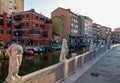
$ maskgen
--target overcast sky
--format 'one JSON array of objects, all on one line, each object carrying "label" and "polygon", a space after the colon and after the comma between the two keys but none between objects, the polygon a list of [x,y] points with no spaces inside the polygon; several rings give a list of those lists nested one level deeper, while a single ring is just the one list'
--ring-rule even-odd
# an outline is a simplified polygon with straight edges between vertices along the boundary
[{"label": "overcast sky", "polygon": [[74,13],[78,13],[78,14],[90,17],[90,18],[93,19],[94,24],[95,23],[102,24],[100,25],[111,27],[112,29],[120,27],[120,6],[119,2],[120,2],[119,0],[24,0],[25,2],[25,10],[30,10],[28,9],[34,8],[36,12],[41,13],[46,16],[49,17],[51,16],[51,12],[57,8],[60,7],[66,8],[70,8]]}]

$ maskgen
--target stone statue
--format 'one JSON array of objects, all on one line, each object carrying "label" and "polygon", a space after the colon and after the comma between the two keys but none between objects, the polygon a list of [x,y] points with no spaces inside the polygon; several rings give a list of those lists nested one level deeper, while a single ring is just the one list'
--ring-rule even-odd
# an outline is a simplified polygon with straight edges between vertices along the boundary
[{"label": "stone statue", "polygon": [[68,50],[67,40],[64,38],[62,42],[62,47],[60,57],[59,59],[61,63],[62,62],[66,60],[66,57],[68,53],[69,49]]},{"label": "stone statue", "polygon": [[22,79],[20,78],[22,77],[18,76],[19,68],[21,64],[22,60],[23,49],[22,46],[16,44],[12,44],[6,51],[9,56],[9,66],[8,75],[6,79],[6,82],[10,83],[14,83],[15,80]]},{"label": "stone statue", "polygon": [[95,49],[94,50],[95,47],[93,41],[93,39],[91,39],[90,44],[90,51],[94,51]]}]

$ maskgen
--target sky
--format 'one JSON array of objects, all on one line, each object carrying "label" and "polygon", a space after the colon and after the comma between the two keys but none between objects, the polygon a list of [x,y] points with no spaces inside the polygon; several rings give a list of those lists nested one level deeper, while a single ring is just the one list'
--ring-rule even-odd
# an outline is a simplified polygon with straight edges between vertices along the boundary
[{"label": "sky", "polygon": [[70,8],[72,12],[76,13],[77,14],[86,16],[90,17],[93,21],[93,23],[97,23],[103,26],[106,26],[112,28],[112,31],[115,27],[116,28],[120,27],[120,9],[119,9],[120,7],[119,0],[23,0],[25,1],[24,8],[25,6],[25,10],[30,10],[31,8],[35,9],[35,11],[44,15],[48,17],[51,17],[51,12],[55,10],[56,8],[61,7],[66,9]]}]

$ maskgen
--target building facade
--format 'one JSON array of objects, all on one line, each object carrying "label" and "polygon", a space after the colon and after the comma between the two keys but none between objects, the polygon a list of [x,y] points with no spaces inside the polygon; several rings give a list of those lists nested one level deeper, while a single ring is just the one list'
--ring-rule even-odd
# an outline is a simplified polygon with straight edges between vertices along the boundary
[{"label": "building facade", "polygon": [[120,43],[120,28],[115,28],[113,32],[112,30],[112,43]]},{"label": "building facade", "polygon": [[2,42],[6,43],[11,42],[11,38],[12,30],[11,32],[12,26],[12,19],[8,17],[7,18],[7,13],[2,13],[4,14],[0,15],[0,42]]},{"label": "building facade", "polygon": [[[101,39],[106,43],[108,42],[106,41],[110,41],[112,34],[111,28],[104,26],[101,27],[102,32]],[[109,39],[110,40],[108,40],[108,39]]]},{"label": "building facade", "polygon": [[92,29],[93,31],[92,27],[92,23],[93,23],[92,19],[86,16],[84,16],[80,15],[81,25],[81,34],[83,42],[84,43],[85,42],[90,43],[91,38],[93,38],[93,32]]},{"label": "building facade", "polygon": [[115,27],[114,31],[119,32],[120,32],[120,27],[116,28]]},{"label": "building facade", "polygon": [[98,43],[102,38],[101,39],[102,33],[101,25],[96,23],[94,23],[92,24],[93,32],[93,36],[94,42]]},{"label": "building facade", "polygon": [[49,45],[52,38],[52,25],[51,20],[47,17],[43,15],[36,12],[34,11],[36,10],[32,9],[27,11],[21,12],[20,12],[12,14],[12,18],[13,22],[12,29],[13,33],[12,36],[12,40],[16,42],[19,42],[25,45],[39,45],[37,46],[41,45],[39,46],[45,45]]},{"label": "building facade", "polygon": [[8,13],[8,17],[11,13],[12,15],[12,12],[19,12],[24,11],[24,0],[0,0],[0,14],[3,14],[4,12]]},{"label": "building facade", "polygon": [[51,13],[52,20],[53,26],[53,33],[56,33],[54,34],[60,36],[60,40],[63,40],[61,39],[65,38],[71,43],[80,43],[81,30],[80,23],[80,19],[79,15],[78,15],[74,13],[69,9],[65,9],[60,7],[58,8]]}]

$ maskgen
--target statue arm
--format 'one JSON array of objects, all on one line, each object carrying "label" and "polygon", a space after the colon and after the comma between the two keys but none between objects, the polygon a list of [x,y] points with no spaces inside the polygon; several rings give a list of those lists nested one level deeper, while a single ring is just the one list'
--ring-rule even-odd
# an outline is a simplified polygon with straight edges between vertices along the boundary
[{"label": "statue arm", "polygon": [[10,49],[7,49],[6,52],[8,55],[8,56],[12,55],[10,53]]}]

